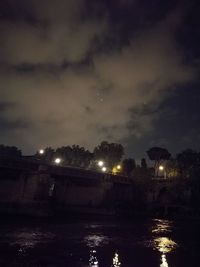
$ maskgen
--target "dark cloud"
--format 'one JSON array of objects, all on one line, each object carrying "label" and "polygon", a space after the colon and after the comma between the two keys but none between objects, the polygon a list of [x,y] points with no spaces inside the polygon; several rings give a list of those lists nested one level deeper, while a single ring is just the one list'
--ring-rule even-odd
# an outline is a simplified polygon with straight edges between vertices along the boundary
[{"label": "dark cloud", "polygon": [[0,125],[1,131],[6,131],[4,132],[10,131],[14,131],[16,129],[21,129],[21,128],[25,129],[29,126],[28,122],[18,120],[12,121],[7,120],[3,118],[0,118]]},{"label": "dark cloud", "polygon": [[[48,2],[36,0],[21,0],[16,3],[12,1],[4,1],[0,4],[4,7],[0,23],[0,34],[2,42],[0,49],[0,109],[0,128],[5,130],[13,128],[12,135],[3,135],[0,142],[13,143],[28,151],[32,151],[42,146],[54,146],[77,143],[91,148],[103,139],[122,142],[130,151],[135,143],[154,144],[144,140],[148,136],[155,137],[155,128],[163,114],[159,109],[162,103],[172,96],[175,90],[175,86],[184,84],[196,80],[196,70],[193,63],[185,60],[185,53],[177,36],[188,14],[184,7],[169,1],[167,5],[159,6],[154,6],[147,1],[103,1],[99,3],[81,0],[56,1],[50,0]],[[165,137],[160,136],[160,140],[165,142]]]}]

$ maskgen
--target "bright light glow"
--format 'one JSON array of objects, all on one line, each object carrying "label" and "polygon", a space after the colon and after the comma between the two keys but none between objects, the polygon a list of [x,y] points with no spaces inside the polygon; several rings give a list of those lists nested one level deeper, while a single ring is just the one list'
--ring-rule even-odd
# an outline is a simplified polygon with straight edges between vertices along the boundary
[{"label": "bright light glow", "polygon": [[118,253],[115,253],[113,260],[113,266],[115,267],[119,267],[121,264],[120,260],[119,262],[119,257]]},{"label": "bright light glow", "polygon": [[164,166],[160,165],[159,168],[160,171],[163,171],[164,170]]},{"label": "bright light glow", "polygon": [[107,170],[106,166],[105,168],[104,166],[102,169],[103,172],[106,172]]},{"label": "bright light glow", "polygon": [[92,267],[98,267],[98,262],[96,254],[96,251],[94,250],[92,251],[90,251],[89,266]]},{"label": "bright light glow", "polygon": [[98,166],[101,167],[105,164],[104,163],[103,161],[98,161]]},{"label": "bright light glow", "polygon": [[39,152],[39,154],[43,155],[44,153],[44,149],[40,149]]},{"label": "bright light glow", "polygon": [[175,242],[167,237],[159,237],[154,239],[154,247],[158,250],[163,254],[164,254],[168,253],[174,250],[177,246],[176,242]]},{"label": "bright light glow", "polygon": [[166,260],[166,256],[167,255],[163,254],[161,256],[161,263],[160,267],[168,267],[167,258]]},{"label": "bright light glow", "polygon": [[117,170],[120,170],[121,169],[121,165],[117,165]]},{"label": "bright light glow", "polygon": [[54,160],[55,164],[60,164],[61,163],[61,159],[59,158],[57,158]]},{"label": "bright light glow", "polygon": [[171,232],[171,223],[170,225],[169,221],[165,220],[158,219],[154,220],[155,221],[155,225],[153,226],[152,227],[152,233],[162,234],[166,233]]},{"label": "bright light glow", "polygon": [[118,171],[116,167],[113,167],[112,172],[113,175],[116,175]]}]

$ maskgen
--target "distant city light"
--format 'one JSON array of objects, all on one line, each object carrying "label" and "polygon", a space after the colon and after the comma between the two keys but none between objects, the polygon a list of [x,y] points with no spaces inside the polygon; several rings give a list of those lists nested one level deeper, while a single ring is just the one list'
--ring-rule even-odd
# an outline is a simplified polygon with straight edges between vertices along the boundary
[{"label": "distant city light", "polygon": [[103,161],[98,161],[98,166],[101,167],[105,164],[104,163]]},{"label": "distant city light", "polygon": [[117,165],[117,170],[120,170],[121,169],[121,165]]},{"label": "distant city light", "polygon": [[61,163],[61,159],[59,158],[57,158],[54,160],[55,164],[60,164]]},{"label": "distant city light", "polygon": [[40,149],[39,152],[39,154],[43,155],[44,153],[44,149]]},{"label": "distant city light", "polygon": [[107,170],[106,166],[105,168],[104,166],[101,170],[104,172],[108,171]]},{"label": "distant city light", "polygon": [[164,170],[164,166],[160,165],[159,168],[160,171],[163,171]]}]

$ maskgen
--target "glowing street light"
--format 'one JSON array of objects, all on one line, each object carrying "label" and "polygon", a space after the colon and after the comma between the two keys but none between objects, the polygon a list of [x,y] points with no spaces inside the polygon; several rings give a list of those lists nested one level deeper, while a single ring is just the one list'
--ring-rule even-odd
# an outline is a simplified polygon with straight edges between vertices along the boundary
[{"label": "glowing street light", "polygon": [[121,170],[121,165],[117,165],[116,169],[117,167],[117,170]]},{"label": "glowing street light", "polygon": [[102,172],[106,172],[107,170],[107,168],[106,167],[102,167],[101,171],[102,169]]},{"label": "glowing street light", "polygon": [[40,149],[39,152],[40,155],[43,155],[44,153],[44,149]]},{"label": "glowing street light", "polygon": [[100,160],[99,162],[98,160],[98,166],[101,167],[104,165],[104,162]]},{"label": "glowing street light", "polygon": [[116,165],[118,166],[114,166],[112,170],[112,174],[115,175],[121,171],[121,165]]},{"label": "glowing street light", "polygon": [[61,158],[56,158],[54,161],[55,164],[59,165],[61,162]]},{"label": "glowing street light", "polygon": [[160,171],[163,171],[164,170],[164,166],[160,165],[159,168]]}]

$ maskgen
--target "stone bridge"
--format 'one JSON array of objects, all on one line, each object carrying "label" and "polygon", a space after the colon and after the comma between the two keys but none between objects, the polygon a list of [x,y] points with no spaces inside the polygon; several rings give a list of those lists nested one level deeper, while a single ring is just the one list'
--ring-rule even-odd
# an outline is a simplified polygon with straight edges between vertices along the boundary
[{"label": "stone bridge", "polygon": [[60,210],[64,213],[70,210],[77,210],[85,212],[85,210],[95,212],[98,210],[114,210],[120,206],[125,206],[132,203],[132,183],[130,179],[124,176],[114,175],[77,168],[50,165],[40,160],[25,158],[11,159],[13,158],[0,158],[0,211],[2,209],[24,213],[37,213],[42,215],[46,212],[48,214],[52,212],[52,210]]}]

